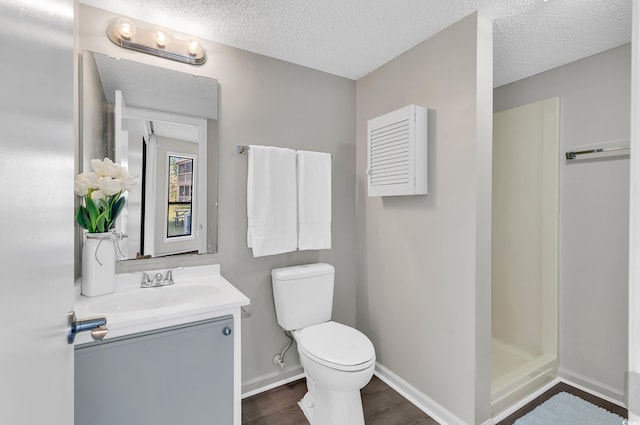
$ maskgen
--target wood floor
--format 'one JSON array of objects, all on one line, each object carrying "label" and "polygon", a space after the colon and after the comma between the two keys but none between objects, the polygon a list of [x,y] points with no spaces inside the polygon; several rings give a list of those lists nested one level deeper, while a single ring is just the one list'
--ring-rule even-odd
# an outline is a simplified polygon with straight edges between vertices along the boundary
[{"label": "wood floor", "polygon": [[[242,404],[242,425],[309,425],[297,403],[306,393],[306,381],[302,379],[294,382],[245,399]],[[438,423],[432,419],[375,376],[361,391],[365,420],[367,425],[437,425]]]},{"label": "wood floor", "polygon": [[[306,381],[302,379],[245,399],[242,403],[242,425],[309,425],[297,403],[304,395],[306,391]],[[371,382],[361,390],[366,425],[437,425],[438,423],[405,399],[374,375]],[[553,396],[563,391],[572,394],[625,418],[627,417],[627,410],[614,404],[601,399],[564,383],[559,383],[540,396],[497,424],[498,425],[512,425],[519,418],[523,416]]]}]

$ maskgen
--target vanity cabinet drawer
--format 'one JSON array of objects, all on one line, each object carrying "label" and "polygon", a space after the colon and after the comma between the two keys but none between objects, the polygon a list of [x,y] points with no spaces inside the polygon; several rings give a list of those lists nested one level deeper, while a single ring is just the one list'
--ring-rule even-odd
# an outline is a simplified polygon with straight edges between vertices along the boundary
[{"label": "vanity cabinet drawer", "polygon": [[198,322],[77,346],[75,350],[75,425],[202,425],[206,424],[233,425],[233,386],[234,382],[233,323],[232,315],[219,318]]}]

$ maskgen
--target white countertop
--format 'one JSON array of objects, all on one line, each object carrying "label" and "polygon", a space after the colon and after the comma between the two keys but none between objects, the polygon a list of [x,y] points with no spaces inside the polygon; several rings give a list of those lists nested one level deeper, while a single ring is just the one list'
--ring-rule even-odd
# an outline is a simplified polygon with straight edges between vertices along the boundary
[{"label": "white countertop", "polygon": [[[112,338],[232,314],[239,316],[240,307],[249,304],[249,299],[220,275],[220,265],[188,267],[173,271],[174,284],[155,288],[140,288],[141,272],[116,274],[116,289],[114,293],[95,297],[78,296],[75,303],[75,312],[78,319],[102,316],[106,317],[108,332],[104,340]],[[77,345],[94,342],[90,332],[80,332],[73,343]],[[150,277],[159,272],[164,274],[165,270],[147,271]]]}]

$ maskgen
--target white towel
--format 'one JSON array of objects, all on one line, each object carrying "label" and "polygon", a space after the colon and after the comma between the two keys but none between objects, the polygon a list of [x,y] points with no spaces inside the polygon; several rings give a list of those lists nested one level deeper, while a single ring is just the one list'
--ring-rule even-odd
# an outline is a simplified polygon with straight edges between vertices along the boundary
[{"label": "white towel", "polygon": [[297,249],[297,218],[296,195],[296,155],[295,150],[264,146],[250,146],[248,156],[247,206],[248,222],[247,242],[248,247],[252,248],[254,257],[270,255],[293,251]]},{"label": "white towel", "polygon": [[331,155],[327,153],[304,151],[297,151],[298,162],[297,167],[298,177],[298,250],[323,249],[331,249]]}]

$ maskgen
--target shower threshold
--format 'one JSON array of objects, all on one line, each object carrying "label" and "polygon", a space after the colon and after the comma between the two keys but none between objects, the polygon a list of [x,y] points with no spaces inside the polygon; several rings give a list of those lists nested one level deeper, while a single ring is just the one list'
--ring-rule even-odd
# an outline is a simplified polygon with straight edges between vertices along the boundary
[{"label": "shower threshold", "polygon": [[556,378],[557,374],[557,356],[549,354],[536,355],[519,350],[494,339],[492,378],[491,388],[492,412],[494,416],[502,412],[515,403],[526,397]]}]

